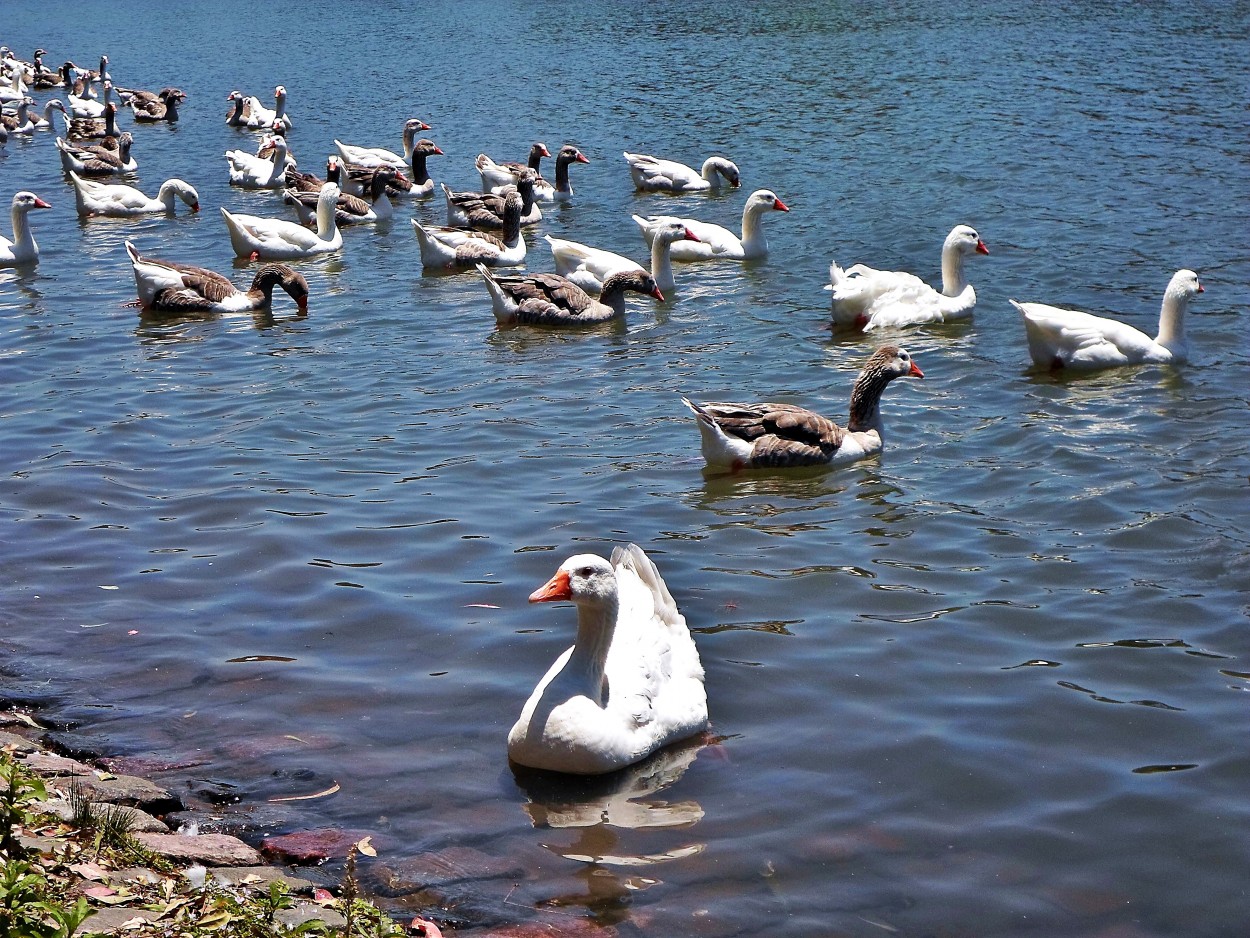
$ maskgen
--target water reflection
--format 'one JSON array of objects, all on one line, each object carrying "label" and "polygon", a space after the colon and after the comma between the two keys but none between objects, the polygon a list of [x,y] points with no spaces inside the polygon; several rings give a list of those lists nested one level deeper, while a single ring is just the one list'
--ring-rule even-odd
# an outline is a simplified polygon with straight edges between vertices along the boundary
[{"label": "water reflection", "polygon": [[667,846],[654,842],[657,836],[647,836],[648,845],[642,850],[625,842],[627,837],[622,831],[659,831],[691,828],[705,816],[701,804],[692,800],[674,802],[654,797],[678,781],[710,740],[699,738],[658,752],[643,762],[610,775],[582,777],[561,775],[512,766],[516,781],[529,800],[522,806],[535,829],[572,829],[576,834],[566,842],[544,842],[543,847],[564,858],[583,864],[572,876],[583,888],[546,897],[541,904],[552,908],[585,907],[600,925],[612,925],[627,920],[631,894],[662,882],[653,875],[643,875],[636,870],[702,853],[706,844],[696,841]]}]

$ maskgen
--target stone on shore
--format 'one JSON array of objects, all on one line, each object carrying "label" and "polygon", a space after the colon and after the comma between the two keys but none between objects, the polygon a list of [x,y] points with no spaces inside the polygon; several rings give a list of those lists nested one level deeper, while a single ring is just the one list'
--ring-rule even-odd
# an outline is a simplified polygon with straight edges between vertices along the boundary
[{"label": "stone on shore", "polygon": [[237,838],[223,834],[207,834],[190,836],[179,834],[142,833],[134,835],[141,845],[178,863],[197,863],[207,867],[240,866],[259,866],[264,862],[260,853]]}]

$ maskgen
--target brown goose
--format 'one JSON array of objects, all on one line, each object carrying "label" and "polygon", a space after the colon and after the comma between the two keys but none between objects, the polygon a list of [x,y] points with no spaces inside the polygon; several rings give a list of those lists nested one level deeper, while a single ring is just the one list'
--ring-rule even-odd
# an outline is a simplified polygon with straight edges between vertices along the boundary
[{"label": "brown goose", "polygon": [[288,164],[285,170],[284,177],[286,188],[298,192],[306,192],[319,193],[326,181],[335,181],[335,177],[338,172],[338,164],[337,157],[331,155],[327,161],[327,176],[325,180],[313,173],[299,171],[295,166]]},{"label": "brown goose", "polygon": [[136,122],[147,123],[166,122],[173,123],[179,120],[177,107],[188,98],[185,93],[175,88],[164,88],[158,94],[155,100],[145,99],[139,101],[132,97],[130,106]]},{"label": "brown goose", "polygon": [[[468,227],[480,230],[502,230],[505,196],[487,193],[465,192],[453,192],[446,184],[441,185],[446,200],[448,225]],[[542,213],[535,202],[534,191],[538,176],[531,170],[525,169],[516,185],[516,190],[522,197],[521,225],[532,225],[542,220]]]},{"label": "brown goose", "polygon": [[[393,217],[393,207],[387,194],[389,184],[394,177],[398,175],[392,167],[382,166],[374,173],[369,200],[343,192],[337,198],[335,211],[336,223],[341,226],[387,220]],[[284,192],[284,202],[295,207],[302,223],[309,225],[315,223],[320,191],[302,191],[288,187]]]},{"label": "brown goose", "polygon": [[58,137],[55,142],[60,153],[62,165],[66,172],[74,172],[83,177],[95,177],[132,172],[137,169],[137,163],[130,154],[133,141],[132,135],[128,132],[124,132],[116,140],[118,146],[115,150],[100,146],[81,146],[70,144]]},{"label": "brown goose", "polygon": [[484,265],[478,263],[477,267],[491,295],[493,312],[500,323],[521,323],[533,325],[569,326],[604,323],[624,315],[626,291],[643,293],[663,302],[664,296],[649,273],[639,270],[620,272],[607,277],[600,298],[595,299],[566,278],[556,274],[496,275]]},{"label": "brown goose", "polygon": [[455,268],[481,264],[492,266],[516,266],[524,263],[527,247],[521,232],[520,218],[522,205],[521,196],[513,189],[507,194],[505,203],[504,228],[499,237],[489,233],[470,229],[421,225],[414,217],[412,221],[420,247],[423,267]]},{"label": "brown goose", "polygon": [[106,138],[115,138],[119,136],[116,124],[117,105],[111,102],[105,108],[103,117],[98,119],[86,118],[66,118],[66,138],[71,141],[79,141]]},{"label": "brown goose", "polygon": [[388,188],[388,194],[392,197],[398,196],[418,199],[427,198],[433,194],[434,182],[428,171],[426,161],[427,157],[433,155],[443,155],[443,151],[432,140],[421,138],[414,142],[410,156],[410,174],[407,178],[401,174],[392,188]]},{"label": "brown goose", "polygon": [[236,312],[270,308],[274,286],[280,286],[295,300],[300,310],[306,310],[309,292],[307,281],[301,274],[285,264],[266,265],[257,272],[250,288],[246,291],[238,289],[227,277],[214,271],[189,265],[142,257],[133,243],[128,240],[125,245],[132,264],[140,302],[147,308],[179,312],[213,311],[220,312]]},{"label": "brown goose", "polygon": [[527,168],[532,170],[541,177],[540,168],[542,158],[551,155],[544,143],[536,142],[531,146],[527,163],[507,162],[497,163],[484,153],[477,156],[475,164],[481,176],[483,192],[492,192],[498,187],[513,185],[517,182],[522,172]]},{"label": "brown goose", "polygon": [[683,401],[695,415],[701,436],[702,451],[708,466],[736,471],[749,467],[768,468],[821,465],[843,465],[880,453],[883,447],[882,428],[879,406],[883,390],[894,378],[910,376],[923,378],[923,373],[904,349],[887,345],[875,350],[864,366],[852,389],[848,425],[844,429],[830,419],[802,407],[780,403],[694,403],[683,397]]}]

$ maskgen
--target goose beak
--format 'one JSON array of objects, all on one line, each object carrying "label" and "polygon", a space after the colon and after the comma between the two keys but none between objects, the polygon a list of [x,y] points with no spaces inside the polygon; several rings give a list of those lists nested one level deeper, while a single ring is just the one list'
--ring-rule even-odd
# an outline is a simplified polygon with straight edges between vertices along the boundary
[{"label": "goose beak", "polygon": [[36,197],[34,207],[48,209],[53,208],[50,204],[40,198]]},{"label": "goose beak", "polygon": [[576,157],[577,162],[589,164],[590,160],[581,153],[579,151]]},{"label": "goose beak", "polygon": [[665,298],[658,286],[657,286],[651,291],[650,295],[657,300],[663,302]]},{"label": "goose beak", "polygon": [[699,242],[701,243],[699,238],[687,227],[684,234],[684,240]]},{"label": "goose beak", "polygon": [[191,205],[191,209],[192,213],[198,213],[200,210],[200,206],[198,202],[196,202]]},{"label": "goose beak", "polygon": [[920,378],[924,378],[924,374],[917,364],[912,360],[908,376],[912,376]]},{"label": "goose beak", "polygon": [[528,597],[528,601],[532,603],[568,600],[571,599],[571,584],[569,575],[565,570],[560,570],[545,584]]},{"label": "goose beak", "polygon": [[789,208],[779,199],[775,199],[774,206],[775,210],[788,212]]},{"label": "goose beak", "polygon": [[988,255],[990,254],[989,248],[985,245],[984,241],[979,239],[976,246],[976,253]]},{"label": "goose beak", "polygon": [[1200,282],[1198,285],[1197,292],[1201,293],[1205,292],[1205,290],[1203,286],[1202,286]]}]

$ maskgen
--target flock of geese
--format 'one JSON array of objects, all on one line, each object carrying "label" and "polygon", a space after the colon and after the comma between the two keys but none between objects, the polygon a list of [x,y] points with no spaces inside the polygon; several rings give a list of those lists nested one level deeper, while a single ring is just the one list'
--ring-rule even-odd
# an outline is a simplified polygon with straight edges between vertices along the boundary
[{"label": "flock of geese", "polygon": [[[344,249],[344,228],[393,218],[396,202],[444,196],[447,225],[412,224],[424,267],[477,270],[499,322],[556,327],[601,323],[624,315],[627,292],[660,299],[675,287],[673,264],[758,259],[768,255],[764,218],[790,209],[770,189],[757,189],[745,200],[739,233],[692,217],[632,216],[649,251],[649,266],[606,250],[547,235],[555,272],[507,272],[527,262],[525,228],[542,220],[542,205],[573,200],[570,168],[590,161],[573,145],[562,146],[554,158],[554,182],[541,175],[547,146],[535,142],[524,162],[497,162],[483,153],[475,159],[481,191],[457,192],[431,179],[426,159],[443,151],[421,133],[431,128],[416,117],[403,122],[399,150],[334,141],[323,178],[298,169],[287,138],[296,122],[287,109],[287,89],[276,87],[273,106],[235,90],[228,95],[227,125],[261,134],[256,150],[237,148],[224,153],[230,185],[244,189],[280,191],[289,215],[249,215],[220,209],[235,254],[265,263],[245,290],[209,269],[147,257],[126,241],[139,299],[145,308],[176,313],[268,309],[279,287],[304,310],[310,293],[305,277],[286,263]],[[698,651],[657,569],[641,549],[632,545],[615,550],[610,560],[588,554],[571,557],[530,601],[570,601],[577,607],[578,637],[536,686],[508,737],[508,754],[517,765],[592,775],[614,771],[707,728],[708,712]],[[80,215],[133,216],[175,212],[179,201],[198,212],[199,193],[182,179],[167,179],[153,197],[122,181],[138,169],[132,132],[118,130],[118,113],[125,105],[136,124],[178,121],[187,94],[173,87],[154,92],[114,86],[105,56],[95,72],[68,61],[54,71],[42,63],[43,49],[25,63],[0,46],[0,154],[10,138],[51,132],[56,112],[64,126],[54,143]],[[797,405],[682,401],[693,412],[707,465],[730,470],[847,464],[882,450],[881,395],[894,378],[924,376],[906,349],[886,344],[871,353],[854,384],[846,426]],[[1203,290],[1194,271],[1180,270],[1166,287],[1156,338],[1115,320],[1048,305],[1011,301],[1022,317],[1031,357],[1039,367],[1085,369],[1187,360],[1184,316],[1191,299]],[[862,331],[968,320],[977,297],[965,274],[965,260],[990,252],[974,228],[958,224],[942,244],[940,290],[907,272],[829,265],[833,329]],[[644,193],[716,192],[741,186],[739,167],[723,156],[711,156],[697,169],[672,160],[624,152],[633,188]],[[19,191],[12,197],[12,240],[0,235],[0,267],[31,267],[40,260],[29,214],[52,206],[31,191]],[[32,90],[61,94],[36,108]]]}]

